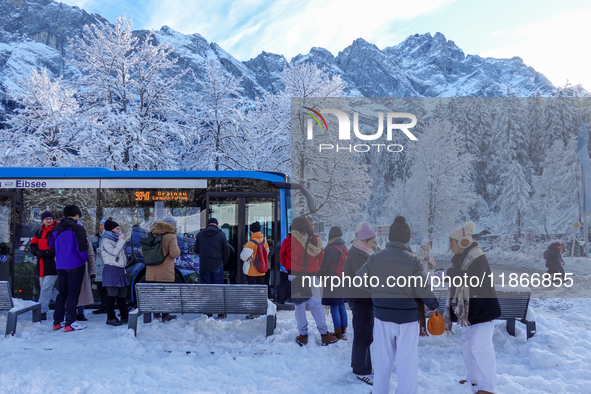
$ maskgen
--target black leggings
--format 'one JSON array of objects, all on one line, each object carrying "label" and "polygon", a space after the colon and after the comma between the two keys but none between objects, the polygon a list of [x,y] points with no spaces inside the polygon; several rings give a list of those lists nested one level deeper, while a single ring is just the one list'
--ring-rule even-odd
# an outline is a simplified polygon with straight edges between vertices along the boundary
[{"label": "black leggings", "polygon": [[106,304],[107,316],[108,320],[116,319],[115,310],[115,303],[116,303],[121,315],[121,319],[128,319],[128,313],[126,301],[127,291],[127,287],[107,287],[107,293],[108,295]]}]

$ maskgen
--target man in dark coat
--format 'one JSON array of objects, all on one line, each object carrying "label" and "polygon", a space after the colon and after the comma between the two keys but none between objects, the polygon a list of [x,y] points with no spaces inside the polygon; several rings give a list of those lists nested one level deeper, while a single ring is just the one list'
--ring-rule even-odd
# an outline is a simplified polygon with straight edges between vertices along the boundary
[{"label": "man in dark coat", "polygon": [[228,242],[225,235],[222,230],[218,228],[218,221],[214,218],[210,218],[207,223],[207,227],[198,233],[196,239],[194,247],[195,253],[199,255],[200,268],[199,268],[201,283],[208,284],[222,284],[224,279],[223,270],[225,264],[230,254],[230,250]]},{"label": "man in dark coat", "polygon": [[59,286],[59,292],[55,304],[53,330],[61,329],[61,322],[65,319],[64,331],[72,331],[86,328],[86,325],[76,322],[77,316],[76,309],[85,271],[85,264],[88,258],[88,242],[86,232],[82,226],[77,224],[82,214],[81,210],[75,205],[68,205],[63,209],[64,218],[55,226],[48,244],[50,248],[55,249],[55,263],[58,274]]},{"label": "man in dark coat", "polygon": [[[394,360],[397,352],[399,360],[405,360],[397,363],[397,378],[398,384],[396,392],[413,394],[418,392],[418,342],[420,330],[419,323],[420,313],[417,299],[422,300],[429,309],[438,309],[439,304],[429,287],[424,285],[427,280],[420,261],[407,244],[410,240],[411,231],[403,216],[398,216],[390,227],[389,240],[385,249],[371,256],[357,272],[358,277],[366,275],[375,282],[371,290],[373,300],[375,355],[374,393],[388,393]],[[395,286],[392,282],[392,278],[396,278]],[[380,279],[378,284],[373,278]]]}]

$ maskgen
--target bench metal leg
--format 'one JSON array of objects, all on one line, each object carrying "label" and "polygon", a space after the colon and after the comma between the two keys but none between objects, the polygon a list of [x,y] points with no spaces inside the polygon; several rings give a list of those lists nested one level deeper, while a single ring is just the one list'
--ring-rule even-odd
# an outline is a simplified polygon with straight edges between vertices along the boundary
[{"label": "bench metal leg", "polygon": [[41,320],[41,304],[36,304],[38,305],[33,306],[32,311],[32,321],[35,322],[40,322]]},{"label": "bench metal leg", "polygon": [[143,319],[144,323],[150,323],[152,320],[152,313],[144,313],[143,315]]},{"label": "bench metal leg", "polygon": [[18,317],[17,313],[8,311],[10,312],[8,312],[7,320],[5,336],[14,335],[16,331],[17,321],[17,317]]},{"label": "bench metal leg", "polygon": [[274,330],[276,323],[276,315],[267,315],[266,330],[266,337],[268,337],[274,335]]},{"label": "bench metal leg", "polygon": [[128,318],[128,329],[133,329],[134,333],[134,336],[137,336],[137,322],[139,315],[139,309],[136,309],[129,313]]},{"label": "bench metal leg", "polygon": [[524,319],[522,319],[521,322],[526,325],[527,340],[533,337],[535,335],[536,331],[536,322],[534,321],[528,321]]},{"label": "bench metal leg", "polygon": [[509,335],[514,336],[515,336],[515,323],[516,323],[514,318],[509,318],[511,319],[507,319],[507,323],[506,328]]}]

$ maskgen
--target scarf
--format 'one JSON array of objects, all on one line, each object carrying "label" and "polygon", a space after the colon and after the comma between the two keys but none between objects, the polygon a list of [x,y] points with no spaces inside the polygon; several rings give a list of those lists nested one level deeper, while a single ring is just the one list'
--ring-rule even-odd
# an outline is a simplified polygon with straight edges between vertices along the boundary
[{"label": "scarf", "polygon": [[357,238],[355,238],[353,242],[352,246],[366,253],[371,256],[373,253],[374,255],[374,250],[368,245]]},{"label": "scarf", "polygon": [[119,238],[118,234],[116,234],[111,231],[109,231],[105,230],[102,235],[104,236],[102,237],[115,241],[113,242],[118,242]]},{"label": "scarf", "polygon": [[[466,327],[470,325],[468,318],[469,314],[470,289],[469,284],[462,281],[462,285],[456,288],[455,294],[453,298],[451,296],[451,287],[448,288],[447,297],[447,307],[444,314],[445,328],[446,332],[451,332],[452,326],[450,308],[453,308],[454,313],[457,317],[457,321],[462,327]],[[482,248],[478,245],[473,248],[468,252],[463,261],[461,266],[461,270],[466,271],[473,261],[484,254]]]}]

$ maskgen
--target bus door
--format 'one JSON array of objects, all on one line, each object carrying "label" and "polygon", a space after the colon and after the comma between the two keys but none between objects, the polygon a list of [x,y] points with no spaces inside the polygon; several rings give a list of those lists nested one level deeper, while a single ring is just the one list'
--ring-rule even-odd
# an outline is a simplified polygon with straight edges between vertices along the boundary
[{"label": "bus door", "polygon": [[[268,193],[247,194],[243,193],[208,193],[208,219],[212,217],[218,219],[218,227],[224,232],[230,246],[230,256],[224,268],[226,281],[230,283],[245,283],[246,279],[242,269],[242,262],[240,258],[240,253],[250,236],[249,225],[257,220],[261,225],[261,231],[270,245],[274,245],[274,241],[277,237],[278,226],[276,224],[276,194]],[[269,274],[266,274],[266,283],[269,284]],[[270,257],[270,266],[274,259]]]},{"label": "bus door", "polygon": [[[0,194],[0,281],[11,281],[11,268],[13,264],[14,236],[13,221],[15,213],[14,195]],[[13,287],[11,282],[11,284],[11,290]]]}]

